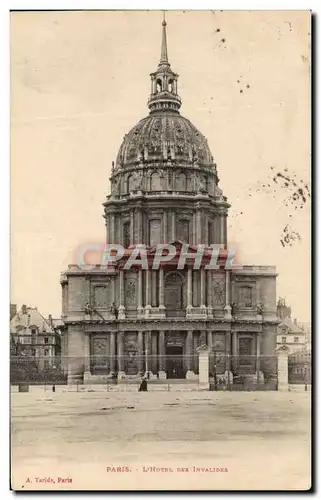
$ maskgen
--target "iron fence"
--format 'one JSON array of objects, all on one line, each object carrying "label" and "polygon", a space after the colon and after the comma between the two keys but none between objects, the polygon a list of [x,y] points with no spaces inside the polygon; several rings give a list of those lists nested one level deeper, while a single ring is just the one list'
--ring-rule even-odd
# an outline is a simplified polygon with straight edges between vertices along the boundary
[{"label": "iron fence", "polygon": [[[82,357],[61,356],[53,358],[28,356],[11,356],[10,379],[12,385],[23,384],[50,386],[50,385],[63,386],[74,382],[80,385],[84,382],[88,384],[96,385],[102,382],[107,387],[111,387],[117,384],[136,384],[142,377],[146,377],[149,383],[155,384],[180,383],[197,384],[199,379],[199,371],[198,356],[193,355],[151,355],[131,356],[127,354],[112,356],[101,355]],[[211,353],[208,366],[210,390],[272,390],[277,388],[277,356],[259,356],[255,355],[235,356]]]}]

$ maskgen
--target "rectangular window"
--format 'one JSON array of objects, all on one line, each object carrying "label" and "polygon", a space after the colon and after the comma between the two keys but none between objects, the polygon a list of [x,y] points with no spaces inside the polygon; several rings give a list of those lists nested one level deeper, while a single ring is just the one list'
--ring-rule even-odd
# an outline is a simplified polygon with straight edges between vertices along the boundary
[{"label": "rectangular window", "polygon": [[294,342],[297,343],[299,342],[299,337],[294,337]]},{"label": "rectangular window", "polygon": [[45,337],[44,339],[44,343],[47,344],[48,344],[48,337]]},{"label": "rectangular window", "polygon": [[286,343],[287,341],[287,339],[284,335],[282,338],[282,343]]},{"label": "rectangular window", "polygon": [[149,221],[149,245],[151,246],[156,245],[156,244],[161,242],[161,223],[160,219],[153,219]]},{"label": "rectangular window", "polygon": [[178,221],[177,235],[177,239],[185,243],[189,243],[189,220],[184,219]]},{"label": "rectangular window", "polygon": [[250,287],[244,286],[246,287],[241,287],[239,290],[239,305],[242,307],[252,307],[252,288]]}]

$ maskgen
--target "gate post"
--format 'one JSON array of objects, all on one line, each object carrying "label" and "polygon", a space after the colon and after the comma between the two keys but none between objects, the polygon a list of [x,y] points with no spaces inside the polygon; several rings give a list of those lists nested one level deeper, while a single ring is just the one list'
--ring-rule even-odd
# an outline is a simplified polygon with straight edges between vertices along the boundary
[{"label": "gate post", "polygon": [[278,391],[288,391],[289,387],[288,380],[288,361],[289,349],[284,344],[276,349],[277,357],[277,363]]},{"label": "gate post", "polygon": [[204,344],[202,345],[196,349],[198,353],[199,357],[199,383],[200,389],[205,389],[209,390],[209,347]]}]

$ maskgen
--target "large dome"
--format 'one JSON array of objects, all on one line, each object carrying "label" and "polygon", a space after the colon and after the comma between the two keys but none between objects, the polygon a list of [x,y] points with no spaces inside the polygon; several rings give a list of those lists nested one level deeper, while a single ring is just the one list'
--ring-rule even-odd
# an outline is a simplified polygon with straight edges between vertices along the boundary
[{"label": "large dome", "polygon": [[143,157],[147,161],[156,161],[170,158],[179,162],[189,163],[195,161],[200,165],[209,167],[213,165],[213,158],[206,139],[189,120],[183,117],[179,114],[168,110],[157,113],[153,113],[149,116],[143,119],[136,125],[125,136],[117,157],[116,166],[118,168],[128,167],[136,163]]}]

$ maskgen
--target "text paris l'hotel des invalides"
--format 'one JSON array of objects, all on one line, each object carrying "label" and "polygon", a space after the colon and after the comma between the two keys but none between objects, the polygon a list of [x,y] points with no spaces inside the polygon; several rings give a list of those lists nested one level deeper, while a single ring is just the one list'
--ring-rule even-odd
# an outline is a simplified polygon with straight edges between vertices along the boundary
[{"label": "text paris l'hotel des invalides", "polygon": [[[165,19],[162,25],[161,57],[156,71],[151,74],[151,89],[148,101],[149,115],[138,122],[124,137],[110,178],[111,192],[104,204],[107,242],[121,244],[126,249],[122,258],[107,266],[101,265],[92,266],[70,265],[61,277],[62,295],[62,316],[66,326],[62,344],[62,357],[68,372],[68,383],[103,382],[116,377],[120,380],[136,379],[147,373],[149,379],[198,379],[198,347],[207,346],[210,351],[210,374],[213,374],[213,359],[216,358],[215,375],[226,383],[241,374],[251,379],[254,384],[263,382],[276,383],[276,366],[275,359],[277,319],[276,314],[276,269],[272,266],[256,266],[246,265],[229,269],[225,264],[227,256],[227,223],[229,204],[220,188],[217,167],[206,139],[191,122],[180,114],[181,100],[179,95],[178,76],[172,69],[168,57]],[[204,257],[199,270],[193,269],[193,259],[187,259],[183,269],[177,269],[177,261],[183,244],[189,244],[189,253],[197,252],[197,245],[205,245]],[[176,258],[162,264],[158,270],[151,269],[157,243],[170,243],[176,247]],[[123,269],[132,249],[139,244],[146,245],[150,267],[144,270],[139,266]],[[218,270],[207,269],[211,245],[221,245]]]}]

